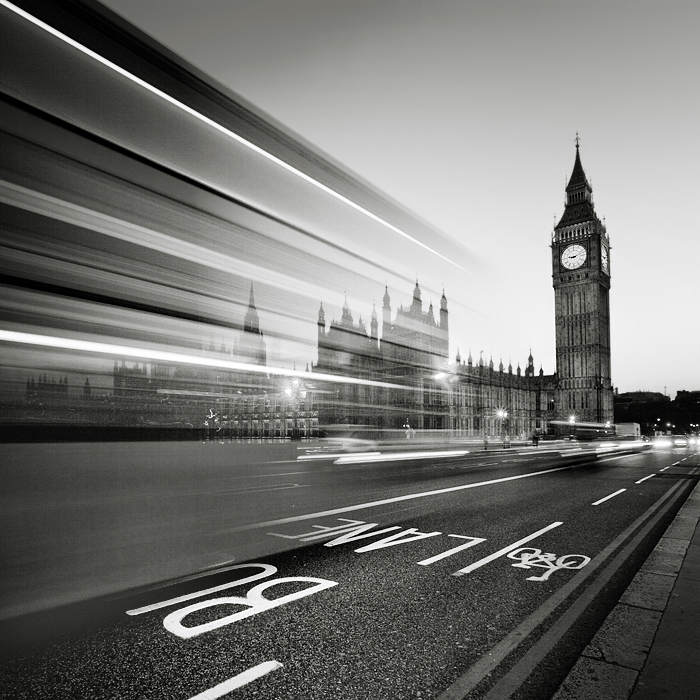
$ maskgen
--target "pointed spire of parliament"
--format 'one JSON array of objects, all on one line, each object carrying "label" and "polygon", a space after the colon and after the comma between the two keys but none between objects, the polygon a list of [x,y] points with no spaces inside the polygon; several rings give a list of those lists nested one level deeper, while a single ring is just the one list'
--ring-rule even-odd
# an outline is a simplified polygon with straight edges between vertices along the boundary
[{"label": "pointed spire of parliament", "polygon": [[244,331],[255,333],[260,333],[259,318],[255,304],[253,288],[253,284],[251,281],[249,300],[248,308],[244,318]]},{"label": "pointed spire of parliament", "polygon": [[421,291],[419,286],[418,279],[416,279],[416,282],[413,294],[413,302],[415,303],[419,303],[420,305],[421,299]]},{"label": "pointed spire of parliament", "polygon": [[343,325],[347,325],[352,326],[353,322],[353,318],[350,309],[347,299],[347,294],[345,294],[344,303],[342,309],[342,313],[341,322]]}]

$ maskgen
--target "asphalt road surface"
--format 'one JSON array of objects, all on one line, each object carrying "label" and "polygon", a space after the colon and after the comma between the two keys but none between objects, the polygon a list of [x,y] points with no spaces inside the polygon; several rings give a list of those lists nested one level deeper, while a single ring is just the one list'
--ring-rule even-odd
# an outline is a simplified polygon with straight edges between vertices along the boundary
[{"label": "asphalt road surface", "polygon": [[[266,509],[259,520],[230,528],[231,539],[270,540],[269,554],[224,564],[208,573],[5,621],[2,626],[4,660],[0,669],[2,697],[21,698],[290,698],[367,699],[550,698],[688,495],[700,471],[700,452],[673,449],[604,456],[590,462],[561,457],[560,453],[529,449],[467,455],[448,455],[370,462],[360,455],[340,460],[322,457],[304,466],[293,480],[299,488],[275,490],[276,518]],[[334,484],[336,488],[317,511],[299,508],[293,497],[308,482]],[[287,482],[291,463],[264,467]]]}]

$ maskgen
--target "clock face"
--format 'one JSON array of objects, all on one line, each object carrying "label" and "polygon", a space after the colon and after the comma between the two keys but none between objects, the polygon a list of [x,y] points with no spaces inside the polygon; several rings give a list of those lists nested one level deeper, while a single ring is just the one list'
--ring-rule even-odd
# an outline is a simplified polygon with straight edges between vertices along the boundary
[{"label": "clock face", "polygon": [[584,247],[578,244],[574,244],[566,247],[561,254],[561,264],[566,268],[571,270],[579,268],[585,263],[587,255],[586,250]]},{"label": "clock face", "polygon": [[606,272],[608,272],[608,267],[609,261],[608,254],[608,250],[604,245],[601,249],[601,259],[602,269]]}]

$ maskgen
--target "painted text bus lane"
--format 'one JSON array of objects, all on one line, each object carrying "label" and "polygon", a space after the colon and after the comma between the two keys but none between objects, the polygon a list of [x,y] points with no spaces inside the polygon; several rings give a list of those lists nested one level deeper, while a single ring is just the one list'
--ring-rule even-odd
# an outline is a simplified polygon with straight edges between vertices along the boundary
[{"label": "painted text bus lane", "polygon": [[[206,637],[209,633],[229,627],[250,618],[332,589],[342,582],[311,576],[283,576],[273,564],[254,562],[227,567],[229,571],[242,574],[242,578],[194,591],[126,611],[131,617],[165,610],[162,625],[168,633],[182,640]],[[456,562],[465,550],[485,545],[487,538],[442,532],[420,532],[416,527],[382,526],[376,523],[340,518],[336,524],[312,524],[301,533],[269,532],[270,536],[294,540],[307,545],[317,543],[328,549],[349,544],[355,554],[365,554],[393,547],[405,547],[408,557],[412,543],[430,539],[440,545],[432,556],[413,562],[417,566],[427,567],[451,559]],[[463,567],[450,572],[454,576],[465,576],[486,565],[498,562],[529,571],[526,581],[537,582],[547,581],[557,571],[583,568],[591,559],[583,554],[557,554],[526,545],[561,526],[563,522],[553,522]],[[211,700],[225,695],[284,667],[284,663],[275,658],[264,660],[197,694],[193,698]]]},{"label": "painted text bus lane", "polygon": [[[338,518],[339,525],[312,525],[311,530],[297,534],[270,532],[269,535],[306,543],[319,542],[325,539],[324,547],[334,547],[384,535],[379,539],[354,549],[354,553],[365,553],[389,547],[405,545],[430,538],[452,538],[465,541],[438,552],[432,556],[414,563],[423,566],[428,566],[455,556],[466,550],[486,542],[487,538],[457,534],[445,534],[441,532],[421,532],[414,527],[404,529],[400,526],[379,527],[379,523],[369,523],[364,521]],[[533,567],[542,567],[547,569],[546,575],[531,577],[527,580],[546,580],[558,569],[580,569],[590,561],[590,557],[582,554],[564,554],[560,556],[534,548],[521,546],[561,526],[563,522],[554,522],[452,573],[455,577],[465,575],[485,565],[505,557],[515,560],[513,567],[529,569]]]}]

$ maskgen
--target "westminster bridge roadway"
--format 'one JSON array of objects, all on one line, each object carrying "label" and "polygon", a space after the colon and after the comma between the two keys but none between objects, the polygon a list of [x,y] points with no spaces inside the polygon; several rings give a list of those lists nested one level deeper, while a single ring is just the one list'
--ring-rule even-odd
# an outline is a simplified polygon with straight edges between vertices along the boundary
[{"label": "westminster bridge roadway", "polygon": [[[247,551],[235,542],[252,542],[259,553],[222,563],[211,571],[8,619],[2,623],[5,646],[1,676],[7,697],[234,698],[549,698],[683,503],[700,470],[700,454],[690,450],[649,450],[581,456],[581,452],[529,448],[455,455],[395,455],[388,461],[368,461],[368,455],[349,455],[261,464],[222,487],[231,509],[254,500],[259,518],[229,528],[230,551]],[[187,547],[187,532],[180,531],[181,546]]]}]

